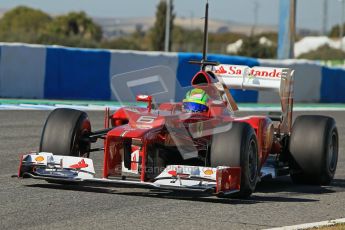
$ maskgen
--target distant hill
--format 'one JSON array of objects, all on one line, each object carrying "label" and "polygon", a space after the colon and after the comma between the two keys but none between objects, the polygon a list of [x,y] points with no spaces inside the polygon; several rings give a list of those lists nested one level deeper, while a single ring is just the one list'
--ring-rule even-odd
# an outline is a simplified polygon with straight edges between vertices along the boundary
[{"label": "distant hill", "polygon": [[0,19],[7,10],[5,9],[0,8]]},{"label": "distant hill", "polygon": [[[153,26],[155,19],[154,17],[123,18],[111,18],[93,17],[94,21],[99,24],[102,28],[104,33],[104,37],[109,38],[117,37],[129,34],[133,32],[137,29],[144,31],[148,30]],[[210,19],[209,24],[209,32],[234,32],[249,35],[253,29],[253,25],[245,24],[239,22],[218,20],[214,19]],[[181,17],[175,19],[175,24],[184,28],[189,29],[198,29],[203,30],[203,20],[199,18],[187,18]],[[269,25],[257,25],[255,28],[254,33],[271,32],[277,32],[279,26]],[[317,36],[318,32],[305,29],[298,29],[298,33],[303,36],[309,35],[311,34]],[[8,9],[0,8],[0,19]],[[53,13],[52,16],[56,16]]]},{"label": "distant hill", "polygon": [[[105,37],[109,38],[123,35],[128,34],[133,32],[137,29],[141,29],[142,31],[146,31],[153,26],[155,19],[154,17],[123,18],[102,18],[94,17],[95,22],[102,26]],[[227,21],[217,20],[210,19],[209,24],[209,32],[233,32],[245,34],[249,35],[251,33],[253,26],[236,22],[231,21]],[[198,18],[175,18],[175,24],[184,28],[189,29],[198,29],[203,30],[203,20]],[[254,32],[257,33],[277,31],[277,26],[273,26],[257,25]]]}]

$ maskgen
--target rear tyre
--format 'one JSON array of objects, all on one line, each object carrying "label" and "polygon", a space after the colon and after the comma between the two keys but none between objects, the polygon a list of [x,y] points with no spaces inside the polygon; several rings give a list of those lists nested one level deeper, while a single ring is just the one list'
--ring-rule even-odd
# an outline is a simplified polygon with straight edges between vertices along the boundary
[{"label": "rear tyre", "polygon": [[81,156],[85,157],[89,155],[90,148],[90,142],[82,139],[85,136],[91,132],[91,126],[90,122],[86,113],[81,111],[65,108],[56,109],[50,113],[46,121],[42,132],[39,151],[42,152],[50,152],[58,155]]},{"label": "rear tyre", "polygon": [[253,129],[248,123],[240,123],[232,122],[232,128],[226,132],[217,134],[213,136],[211,148],[210,161],[212,167],[222,166],[241,167],[241,187],[239,192],[230,195],[230,197],[237,198],[247,198],[254,192],[258,179],[258,166],[259,164],[257,139]]},{"label": "rear tyre", "polygon": [[292,158],[290,162],[290,176],[293,182],[299,184],[328,185],[334,177],[337,165],[338,157],[338,133],[334,119],[326,116],[307,115],[297,117],[294,123],[290,140],[289,148]]}]

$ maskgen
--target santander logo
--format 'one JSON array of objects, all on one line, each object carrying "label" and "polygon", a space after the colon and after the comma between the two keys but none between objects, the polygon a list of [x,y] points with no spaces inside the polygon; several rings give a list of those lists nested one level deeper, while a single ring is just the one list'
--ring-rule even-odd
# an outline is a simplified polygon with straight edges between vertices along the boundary
[{"label": "santander logo", "polygon": [[88,165],[83,158],[82,160],[77,163],[77,164],[70,165],[69,168],[76,169],[80,169],[89,167],[88,166]]},{"label": "santander logo", "polygon": [[221,66],[219,68],[215,70],[215,73],[220,74],[225,74],[228,72],[223,68],[225,67]]},{"label": "santander logo", "polygon": [[[215,73],[217,74],[224,75],[231,75],[231,77],[238,77],[243,76],[246,67],[242,66],[225,65],[221,65],[215,69]],[[279,69],[273,68],[251,68],[249,72],[250,76],[255,77],[264,77],[281,78],[283,72]]]}]

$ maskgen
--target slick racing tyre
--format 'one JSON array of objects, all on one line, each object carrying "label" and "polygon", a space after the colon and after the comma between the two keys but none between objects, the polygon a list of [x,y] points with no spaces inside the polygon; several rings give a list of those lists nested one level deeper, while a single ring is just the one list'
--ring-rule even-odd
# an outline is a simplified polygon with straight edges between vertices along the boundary
[{"label": "slick racing tyre", "polygon": [[259,162],[258,155],[258,147],[256,135],[253,128],[248,123],[239,123],[233,122],[231,129],[225,132],[214,135],[212,140],[210,158],[211,166],[214,167],[220,166],[241,167],[241,187],[239,192],[231,195],[229,197],[238,198],[247,198],[254,192],[258,178],[258,166]]},{"label": "slick racing tyre", "polygon": [[294,123],[289,145],[289,149],[291,154],[290,169],[290,176],[293,182],[299,184],[329,185],[332,180],[336,170],[338,158],[338,133],[334,119],[330,117],[313,115],[298,116]]},{"label": "slick racing tyre", "polygon": [[39,151],[42,152],[50,152],[57,155],[82,156],[88,156],[90,148],[90,142],[83,140],[83,136],[84,136],[91,132],[91,126],[90,122],[86,113],[81,111],[65,108],[59,108],[51,112],[46,121],[42,132]]}]

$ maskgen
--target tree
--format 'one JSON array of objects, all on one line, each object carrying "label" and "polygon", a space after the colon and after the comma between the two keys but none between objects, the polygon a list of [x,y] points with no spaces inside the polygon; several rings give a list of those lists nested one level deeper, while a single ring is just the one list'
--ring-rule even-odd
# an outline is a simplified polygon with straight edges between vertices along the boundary
[{"label": "tree", "polygon": [[101,48],[114,49],[133,50],[142,50],[142,49],[140,45],[142,44],[138,43],[132,38],[131,37],[127,38],[119,37],[121,38],[111,39],[113,40],[103,41],[101,44]]},{"label": "tree", "polygon": [[[164,50],[165,41],[165,37],[166,19],[167,4],[165,0],[161,0],[157,7],[155,24],[151,31],[150,35],[151,41],[151,45],[153,50],[162,51]],[[173,23],[175,16],[175,14],[173,14],[173,5],[171,2],[171,9],[170,13],[171,17],[170,18],[170,34],[172,34],[173,28]],[[171,47],[171,38],[169,42],[169,47]]]},{"label": "tree", "polygon": [[22,42],[29,43],[52,44],[82,47],[97,47],[99,42],[102,38],[102,29],[91,20],[84,12],[72,13],[54,18],[54,19],[47,14],[39,10],[34,9],[27,7],[21,6],[15,8],[12,10],[7,12],[0,21],[0,41],[7,42]]},{"label": "tree", "polygon": [[338,49],[334,49],[328,46],[329,45],[325,45],[321,47],[320,47],[316,50],[300,55],[298,58],[304,59],[321,60],[344,60],[345,58],[345,52],[342,51]]},{"label": "tree", "polygon": [[5,13],[0,22],[0,40],[4,42],[22,42],[33,43],[37,42],[39,37],[43,30],[45,26],[51,22],[52,18],[47,14],[39,10],[34,9],[22,6],[19,6]]},{"label": "tree", "polygon": [[92,19],[87,16],[84,12],[72,12],[68,14],[56,17],[47,27],[44,34],[46,39],[49,41],[57,41],[70,40],[70,41],[77,40],[82,40],[88,42],[99,42],[102,38],[102,32],[101,27],[94,23]]},{"label": "tree", "polygon": [[243,43],[240,50],[239,50],[238,54],[242,56],[252,57],[259,58],[275,58],[276,56],[276,45],[268,46],[269,45],[260,44],[260,37],[256,36],[250,36],[244,39],[243,38]]},{"label": "tree", "polygon": [[224,33],[209,33],[208,51],[212,53],[226,53],[226,46],[237,41],[240,39],[244,39],[245,37],[245,35],[238,33],[230,32],[226,32]]},{"label": "tree", "polygon": [[201,52],[202,50],[203,39],[203,35],[202,31],[198,29],[192,30],[188,30],[183,28],[179,26],[174,26],[172,37],[174,42],[173,45],[172,50],[179,52]]},{"label": "tree", "polygon": [[[339,38],[340,34],[340,26],[338,25],[336,25],[332,27],[330,33],[329,32],[329,37],[335,38]],[[344,34],[345,36],[345,24],[343,24],[343,28]]]},{"label": "tree", "polygon": [[142,30],[142,25],[138,24],[137,26],[136,24],[136,29],[132,34],[125,36],[112,39],[104,39],[101,43],[101,48],[119,49],[128,50],[149,50],[150,46],[150,39],[146,32]]}]

